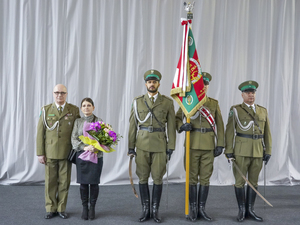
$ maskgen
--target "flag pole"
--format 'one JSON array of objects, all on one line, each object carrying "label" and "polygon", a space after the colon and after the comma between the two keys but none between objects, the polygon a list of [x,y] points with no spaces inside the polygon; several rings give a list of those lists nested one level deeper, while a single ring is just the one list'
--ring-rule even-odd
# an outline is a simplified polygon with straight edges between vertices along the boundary
[{"label": "flag pole", "polygon": [[[186,219],[189,219],[189,181],[190,163],[190,131],[187,131],[186,134],[186,181],[185,204],[185,213]],[[192,12],[195,2],[192,3],[192,5],[189,1],[188,3],[184,2],[185,9],[187,12],[187,18],[188,20],[192,20],[193,18],[193,14]],[[190,118],[191,117],[187,116],[187,123],[190,123]]]},{"label": "flag pole", "polygon": [[[190,131],[186,131],[186,182],[185,203],[185,214],[187,220],[189,217],[189,180],[190,162]],[[190,123],[190,117],[187,117],[187,123]]]}]

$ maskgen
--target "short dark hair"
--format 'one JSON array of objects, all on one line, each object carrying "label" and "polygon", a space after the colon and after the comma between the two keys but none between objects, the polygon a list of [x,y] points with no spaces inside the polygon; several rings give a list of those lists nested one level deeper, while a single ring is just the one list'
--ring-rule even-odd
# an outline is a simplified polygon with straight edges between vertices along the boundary
[{"label": "short dark hair", "polygon": [[88,97],[84,98],[81,102],[81,107],[82,105],[82,104],[85,100],[86,101],[90,103],[94,106],[94,103],[92,99]]}]

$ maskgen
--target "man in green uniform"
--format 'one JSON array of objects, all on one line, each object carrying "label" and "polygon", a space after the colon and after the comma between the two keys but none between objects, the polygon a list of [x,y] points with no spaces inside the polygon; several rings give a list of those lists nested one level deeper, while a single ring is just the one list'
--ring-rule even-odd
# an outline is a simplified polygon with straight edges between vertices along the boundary
[{"label": "man in green uniform", "polygon": [[130,124],[128,138],[128,156],[136,155],[136,173],[139,178],[139,187],[142,206],[142,214],[138,221],[142,222],[150,218],[150,197],[149,193],[148,180],[151,172],[153,180],[152,205],[152,216],[155,222],[160,222],[161,220],[158,215],[159,204],[160,202],[162,190],[162,178],[166,171],[166,166],[167,160],[171,158],[171,154],[175,148],[176,137],[175,120],[175,114],[173,100],[159,93],[158,89],[160,85],[161,75],[159,71],[151,69],[144,74],[145,85],[147,89],[147,94],[135,98],[133,101],[130,118]]},{"label": "man in green uniform", "polygon": [[[272,140],[267,109],[259,105],[254,104],[258,83],[250,80],[251,81],[246,81],[239,85],[238,89],[242,91],[243,104],[234,105],[230,109],[229,116],[225,134],[225,152],[226,156],[230,161],[235,160],[236,165],[240,168],[241,172],[246,176],[248,172],[248,180],[257,190],[258,182],[258,177],[261,170],[263,161],[267,164],[271,156]],[[235,178],[235,192],[239,209],[237,220],[241,222],[247,217],[249,217],[257,221],[263,221],[263,219],[255,214],[254,209],[253,209],[256,196],[256,192],[247,185],[247,193],[245,198],[245,190],[244,188],[245,182],[234,166],[233,171]]]},{"label": "man in green uniform", "polygon": [[71,164],[67,159],[69,153],[72,147],[71,142],[71,135],[75,119],[80,118],[79,109],[77,106],[66,103],[67,93],[67,88],[61,84],[54,86],[53,95],[55,102],[51,104],[43,106],[41,112],[37,128],[36,150],[39,162],[45,165],[45,204],[46,212],[45,219],[49,219],[58,214],[61,218],[65,219],[69,216],[65,212],[66,207],[71,174]]},{"label": "man in green uniform", "polygon": [[[212,219],[205,213],[205,206],[209,190],[210,178],[212,174],[213,170],[214,157],[218,156],[223,152],[224,144],[224,125],[218,101],[212,98],[208,97],[203,106],[199,109],[195,115],[191,117],[190,123],[183,123],[184,115],[180,107],[176,114],[176,126],[179,133],[183,131],[191,131],[190,138],[190,170],[189,181],[190,185],[189,190],[190,212],[190,219],[194,222],[197,218],[197,189],[198,177],[200,177],[200,183],[198,195],[198,217],[209,221]],[[206,94],[212,77],[209,73],[203,72],[203,79],[205,87],[205,92]]]}]

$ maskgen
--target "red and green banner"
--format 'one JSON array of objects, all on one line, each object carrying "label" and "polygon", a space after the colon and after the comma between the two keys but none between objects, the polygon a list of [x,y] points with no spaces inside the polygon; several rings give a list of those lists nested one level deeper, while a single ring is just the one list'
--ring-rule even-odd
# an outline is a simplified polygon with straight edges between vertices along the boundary
[{"label": "red and green banner", "polygon": [[189,118],[194,115],[197,110],[205,103],[206,99],[204,88],[201,65],[200,64],[191,27],[191,20],[182,19],[183,31],[183,38],[181,52],[177,67],[174,78],[171,91],[171,95],[176,101],[182,109],[185,114],[187,118]]}]

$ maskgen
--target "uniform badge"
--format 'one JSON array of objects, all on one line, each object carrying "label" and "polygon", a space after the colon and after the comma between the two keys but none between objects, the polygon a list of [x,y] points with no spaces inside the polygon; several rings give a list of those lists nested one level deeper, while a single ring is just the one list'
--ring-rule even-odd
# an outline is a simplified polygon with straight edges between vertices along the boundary
[{"label": "uniform badge", "polygon": [[68,113],[67,116],[72,116],[72,113]]},{"label": "uniform badge", "polygon": [[68,118],[69,117],[65,116],[65,120],[68,120]]},{"label": "uniform badge", "polygon": [[55,116],[55,114],[48,114],[48,116]]},{"label": "uniform badge", "polygon": [[229,117],[232,117],[233,115],[233,110],[230,110],[229,115]]}]

